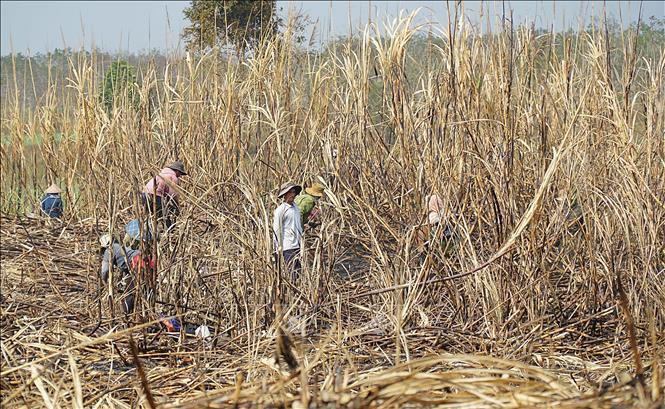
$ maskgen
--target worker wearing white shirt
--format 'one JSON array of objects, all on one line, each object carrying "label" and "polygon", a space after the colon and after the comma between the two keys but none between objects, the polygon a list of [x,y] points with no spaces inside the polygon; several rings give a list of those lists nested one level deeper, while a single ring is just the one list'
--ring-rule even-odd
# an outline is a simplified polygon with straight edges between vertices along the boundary
[{"label": "worker wearing white shirt", "polygon": [[301,241],[303,230],[301,219],[300,211],[294,201],[295,197],[300,193],[302,187],[289,182],[281,186],[278,194],[278,198],[283,198],[284,202],[278,206],[274,213],[273,230],[273,238],[276,251],[276,255],[281,254],[286,264],[293,283],[297,280],[301,267],[300,258],[300,254]]}]

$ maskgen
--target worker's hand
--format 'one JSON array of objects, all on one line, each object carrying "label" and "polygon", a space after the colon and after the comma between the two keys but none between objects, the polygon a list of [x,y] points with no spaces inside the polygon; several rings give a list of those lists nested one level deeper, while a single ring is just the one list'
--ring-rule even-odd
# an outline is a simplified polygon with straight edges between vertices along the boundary
[{"label": "worker's hand", "polygon": [[320,223],[312,221],[308,221],[306,224],[306,227],[310,228],[310,229],[318,227],[320,224]]}]

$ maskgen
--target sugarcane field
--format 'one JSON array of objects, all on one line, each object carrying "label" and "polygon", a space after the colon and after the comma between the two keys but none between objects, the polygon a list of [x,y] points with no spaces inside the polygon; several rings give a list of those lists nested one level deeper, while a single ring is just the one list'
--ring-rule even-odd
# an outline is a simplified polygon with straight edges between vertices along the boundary
[{"label": "sugarcane field", "polygon": [[[35,22],[4,16],[2,37],[12,36],[12,51],[2,52],[0,175],[0,404],[2,408],[599,408],[665,408],[665,10],[653,2],[572,2],[594,17],[565,16],[566,30],[537,21],[561,16],[559,2],[545,2],[524,21],[517,14],[534,6],[519,2],[311,2],[246,1],[149,2],[88,3],[53,3],[58,7],[124,7],[125,21],[144,17],[140,7],[168,8],[168,26],[184,21],[167,48],[132,52],[129,41],[152,41],[166,23],[151,20],[151,40],[134,31],[119,43],[107,35],[104,43],[86,28],[83,40],[63,47],[67,29],[49,34],[55,51],[17,52],[20,26],[31,23],[36,36],[40,12],[59,19],[46,3],[3,2],[3,16],[20,7],[35,13]],[[365,6],[362,19],[351,14]]]}]

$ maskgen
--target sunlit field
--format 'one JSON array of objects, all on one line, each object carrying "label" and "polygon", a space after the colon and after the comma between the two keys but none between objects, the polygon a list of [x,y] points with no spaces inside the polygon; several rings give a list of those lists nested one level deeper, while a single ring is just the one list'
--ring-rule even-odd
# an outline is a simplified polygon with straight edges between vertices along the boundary
[{"label": "sunlit field", "polygon": [[[133,92],[107,106],[99,97],[106,65],[95,52],[72,52],[61,77],[53,75],[43,95],[36,95],[30,80],[3,73],[1,168],[1,407],[85,408],[90,407],[451,407],[658,408],[664,404],[665,302],[665,44],[638,41],[640,33],[626,29],[614,37],[601,25],[563,35],[497,23],[491,30],[453,21],[422,28],[405,15],[391,22],[371,24],[357,37],[336,39],[320,49],[295,42],[292,26],[245,55],[170,53],[163,67],[147,56],[137,64]],[[117,302],[117,289],[99,279],[101,234],[123,235],[123,224],[144,213],[137,197],[146,181],[175,159],[183,160],[189,174],[181,180],[181,213],[173,230],[163,233],[149,250],[157,260],[150,299],[139,291],[136,311],[125,317]],[[287,181],[325,185],[320,226],[304,231],[303,270],[297,283],[290,282],[282,266],[273,263],[272,220],[278,186]],[[427,196],[438,192],[454,235],[453,243],[426,242]],[[53,181],[64,190],[65,214],[61,221],[39,215],[39,197]],[[209,326],[210,337],[168,331],[159,324],[160,317],[175,317],[196,327]]]}]

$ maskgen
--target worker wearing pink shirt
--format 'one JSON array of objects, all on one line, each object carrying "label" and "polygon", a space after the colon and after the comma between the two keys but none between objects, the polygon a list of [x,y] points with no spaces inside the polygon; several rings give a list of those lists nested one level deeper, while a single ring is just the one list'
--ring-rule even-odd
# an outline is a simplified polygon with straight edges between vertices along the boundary
[{"label": "worker wearing pink shirt", "polygon": [[162,220],[168,230],[175,222],[174,217],[179,214],[178,199],[177,201],[178,193],[177,187],[180,177],[187,175],[184,168],[184,164],[180,161],[176,161],[160,171],[158,175],[148,181],[145,186],[142,193],[142,198],[143,204],[149,215],[156,213],[158,219]]}]

